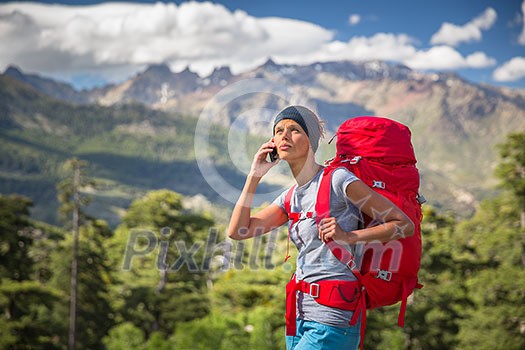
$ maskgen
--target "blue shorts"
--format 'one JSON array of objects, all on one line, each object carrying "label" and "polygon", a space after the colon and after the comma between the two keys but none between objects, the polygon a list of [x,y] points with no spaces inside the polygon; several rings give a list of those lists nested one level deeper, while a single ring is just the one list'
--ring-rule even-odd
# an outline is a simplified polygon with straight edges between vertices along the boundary
[{"label": "blue shorts", "polygon": [[360,323],[355,326],[343,328],[323,324],[313,321],[308,321],[297,319],[297,330],[295,336],[286,336],[286,350],[317,350],[340,349],[351,350],[358,349],[360,340]]}]

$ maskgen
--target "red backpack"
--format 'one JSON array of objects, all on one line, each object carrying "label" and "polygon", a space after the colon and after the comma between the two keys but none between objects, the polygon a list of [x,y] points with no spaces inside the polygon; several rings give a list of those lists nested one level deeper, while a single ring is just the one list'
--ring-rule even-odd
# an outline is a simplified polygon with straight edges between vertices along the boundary
[{"label": "red backpack", "polygon": [[[314,213],[306,213],[307,217],[314,217],[318,223],[322,218],[330,217],[331,176],[334,170],[340,167],[347,168],[371,188],[389,199],[402,210],[415,224],[414,236],[404,237],[401,232],[387,243],[373,242],[365,244],[363,254],[360,261],[355,261],[352,254],[333,240],[326,244],[337,258],[351,269],[358,281],[344,284],[345,289],[356,290],[356,297],[351,300],[333,300],[334,290],[342,286],[334,281],[320,281],[316,283],[308,283],[292,279],[287,287],[287,334],[295,333],[294,322],[288,315],[293,313],[295,306],[295,291],[299,290],[312,295],[319,303],[348,310],[354,310],[354,316],[349,324],[354,325],[362,314],[361,331],[361,348],[363,347],[364,333],[366,325],[366,310],[402,302],[397,324],[403,328],[407,299],[414,289],[423,287],[418,283],[417,274],[420,266],[421,252],[421,242],[420,225],[422,217],[421,206],[425,199],[418,194],[420,182],[414,151],[411,142],[411,131],[404,125],[385,117],[355,117],[346,121],[337,129],[336,157],[328,161],[320,182]],[[285,208],[293,225],[304,214],[290,212],[290,202],[295,188],[291,188],[285,198]],[[364,226],[377,224],[372,218],[364,217]]]}]

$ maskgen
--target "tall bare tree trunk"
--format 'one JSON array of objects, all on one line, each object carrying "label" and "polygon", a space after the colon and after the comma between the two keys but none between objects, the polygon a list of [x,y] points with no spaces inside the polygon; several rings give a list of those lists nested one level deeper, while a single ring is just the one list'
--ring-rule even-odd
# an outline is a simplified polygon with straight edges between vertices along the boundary
[{"label": "tall bare tree trunk", "polygon": [[69,350],[76,350],[77,327],[77,302],[78,280],[78,252],[79,230],[79,221],[80,199],[79,193],[80,179],[80,166],[78,162],[75,162],[74,167],[73,192],[74,201],[72,219],[74,239],[72,263],[71,264],[71,279],[70,302],[70,314],[69,325],[68,346]]},{"label": "tall bare tree trunk", "polygon": [[522,230],[525,230],[525,205],[522,209],[521,207],[521,219],[520,221],[521,225],[520,225]]},{"label": "tall bare tree trunk", "polygon": [[522,234],[522,266],[524,266],[525,268],[525,206],[524,206],[521,211],[520,216],[520,226]]}]

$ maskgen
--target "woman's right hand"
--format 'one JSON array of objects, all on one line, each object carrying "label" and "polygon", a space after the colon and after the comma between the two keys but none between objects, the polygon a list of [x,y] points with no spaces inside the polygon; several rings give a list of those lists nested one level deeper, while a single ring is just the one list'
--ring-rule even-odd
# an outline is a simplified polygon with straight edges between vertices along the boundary
[{"label": "woman's right hand", "polygon": [[249,175],[255,177],[260,178],[264,176],[270,169],[279,163],[279,159],[274,162],[270,162],[267,160],[269,152],[270,154],[276,146],[272,139],[261,146],[255,155],[252,163]]}]

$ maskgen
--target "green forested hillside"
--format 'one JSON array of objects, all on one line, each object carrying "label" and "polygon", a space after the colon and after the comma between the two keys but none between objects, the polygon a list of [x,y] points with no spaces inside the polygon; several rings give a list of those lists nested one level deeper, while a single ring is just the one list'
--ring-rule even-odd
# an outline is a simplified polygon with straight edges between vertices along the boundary
[{"label": "green forested hillside", "polygon": [[[169,188],[188,196],[199,194],[204,196],[211,202],[225,204],[223,199],[214,192],[203,178],[195,160],[193,141],[197,119],[152,110],[138,104],[125,105],[108,108],[94,105],[76,106],[54,100],[7,76],[1,76],[0,81],[0,192],[24,194],[34,200],[33,217],[52,223],[57,223],[56,212],[57,208],[55,186],[62,176],[61,165],[67,158],[74,156],[89,161],[92,175],[98,183],[93,202],[88,210],[98,217],[106,219],[114,226],[120,221],[119,212],[129,204],[132,199],[148,190],[159,188]],[[240,187],[244,179],[232,164],[227,154],[227,130],[218,126],[212,129],[209,151],[217,165],[218,171],[234,185]],[[254,146],[260,142],[251,142]]]}]

